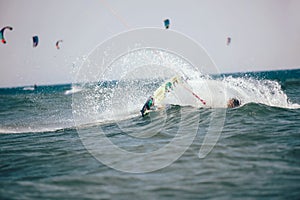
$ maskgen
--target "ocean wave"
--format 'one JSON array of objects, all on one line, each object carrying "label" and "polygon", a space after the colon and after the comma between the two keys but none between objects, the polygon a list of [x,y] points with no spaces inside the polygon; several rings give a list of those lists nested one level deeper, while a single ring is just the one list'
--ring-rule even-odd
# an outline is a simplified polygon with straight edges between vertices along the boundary
[{"label": "ocean wave", "polygon": [[82,88],[81,88],[77,86],[71,86],[73,87],[69,90],[67,90],[63,93],[66,95],[69,95],[77,93],[82,91]]},{"label": "ocean wave", "polygon": [[75,129],[75,127],[73,126],[62,126],[60,127],[0,127],[0,134],[14,134],[31,133],[40,133],[51,132],[55,132],[62,131],[68,129]]}]

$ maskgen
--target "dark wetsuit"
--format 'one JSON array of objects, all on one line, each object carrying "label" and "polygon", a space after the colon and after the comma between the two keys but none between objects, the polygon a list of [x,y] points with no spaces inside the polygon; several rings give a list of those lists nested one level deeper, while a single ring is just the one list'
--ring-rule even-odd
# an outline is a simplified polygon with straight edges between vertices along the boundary
[{"label": "dark wetsuit", "polygon": [[146,110],[150,110],[153,105],[154,107],[154,100],[151,96],[146,102],[141,110],[141,113],[144,118],[145,112]]}]

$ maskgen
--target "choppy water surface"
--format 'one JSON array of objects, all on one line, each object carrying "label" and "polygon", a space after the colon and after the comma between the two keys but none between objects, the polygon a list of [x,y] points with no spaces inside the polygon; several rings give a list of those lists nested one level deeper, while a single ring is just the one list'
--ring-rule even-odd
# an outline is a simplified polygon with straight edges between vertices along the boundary
[{"label": "choppy water surface", "polygon": [[[227,102],[211,99],[196,84],[202,80],[191,80],[190,83],[194,91],[208,100],[209,107],[173,105],[166,111],[157,112],[146,118],[140,117],[139,110],[146,97],[140,98],[133,106],[128,102],[121,119],[101,115],[90,117],[96,121],[87,122],[83,120],[82,124],[74,123],[72,109],[72,94],[85,94],[83,90],[70,85],[48,86],[40,86],[35,91],[22,88],[10,88],[0,89],[0,199],[142,199],[246,199],[299,199],[300,195],[300,94],[299,70],[257,74],[251,74],[246,77],[241,74],[229,75],[212,83],[212,87],[222,84],[227,86],[227,95],[239,97],[243,104],[240,108],[226,109],[223,105]],[[136,174],[117,171],[108,167],[100,162],[87,151],[79,137],[78,130],[88,133],[99,129],[115,144],[128,151],[151,152],[168,144],[175,136],[180,127],[181,117],[185,114],[192,117],[183,123],[193,125],[197,117],[197,134],[190,147],[179,159],[169,166],[153,172]],[[225,111],[226,116],[222,133],[213,150],[203,159],[198,159],[198,153],[208,129],[214,106]],[[148,138],[138,138],[132,137],[140,130],[150,130],[154,127],[160,127],[156,134]],[[91,111],[107,112],[104,108],[94,107]],[[132,158],[131,162],[133,169],[139,160]]]}]

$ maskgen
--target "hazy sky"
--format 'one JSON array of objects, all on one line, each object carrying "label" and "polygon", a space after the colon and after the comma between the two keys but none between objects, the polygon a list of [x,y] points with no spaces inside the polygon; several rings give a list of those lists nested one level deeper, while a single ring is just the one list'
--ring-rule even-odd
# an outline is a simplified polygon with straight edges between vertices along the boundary
[{"label": "hazy sky", "polygon": [[[254,71],[260,70],[300,68],[300,1],[296,0],[176,0],[125,0],[4,0],[0,0],[0,28],[9,25],[15,29],[4,34],[8,44],[0,44],[0,63],[1,67],[0,80],[0,87],[40,84],[68,83],[72,82],[74,74],[71,73],[81,64],[80,60],[90,52],[95,46],[114,35],[130,29],[146,27],[163,27],[163,20],[168,17],[171,21],[171,29],[178,31],[185,34],[204,46],[217,65],[221,72]],[[40,45],[36,48],[32,48],[32,35],[39,35]],[[55,42],[60,39],[64,40],[59,51],[55,47]],[[232,39],[231,46],[226,46],[226,39],[229,35]]]}]

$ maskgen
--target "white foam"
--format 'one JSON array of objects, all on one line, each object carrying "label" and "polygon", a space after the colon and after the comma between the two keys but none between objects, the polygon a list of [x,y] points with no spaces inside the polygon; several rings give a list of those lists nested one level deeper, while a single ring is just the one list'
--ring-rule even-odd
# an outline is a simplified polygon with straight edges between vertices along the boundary
[{"label": "white foam", "polygon": [[241,100],[242,104],[253,103],[257,103],[264,104],[270,106],[285,108],[300,108],[300,105],[290,102],[288,97],[282,89],[280,84],[276,81],[268,80],[260,80],[252,78],[242,77],[235,78],[231,77],[227,77],[221,80],[201,79],[188,81],[192,87],[194,92],[196,93],[207,101],[207,105],[213,107],[226,107],[228,99],[233,98],[237,98]]},{"label": "white foam", "polygon": [[77,86],[71,86],[73,87],[69,90],[67,90],[63,93],[66,95],[68,95],[76,93],[82,91],[82,88],[81,88]]},{"label": "white foam", "polygon": [[26,91],[31,91],[35,90],[35,88],[30,86],[31,87],[24,87],[23,90]]},{"label": "white foam", "polygon": [[68,128],[72,128],[72,126],[68,126],[64,127],[65,126],[49,127],[32,127],[28,126],[26,127],[21,126],[23,127],[5,127],[0,128],[0,134],[10,134],[27,133],[36,133],[49,132],[53,132],[61,130]]}]

